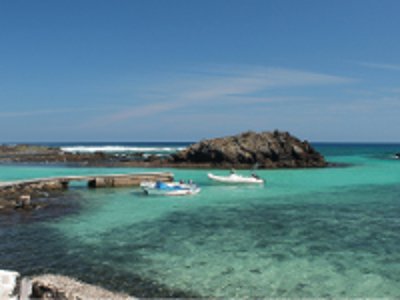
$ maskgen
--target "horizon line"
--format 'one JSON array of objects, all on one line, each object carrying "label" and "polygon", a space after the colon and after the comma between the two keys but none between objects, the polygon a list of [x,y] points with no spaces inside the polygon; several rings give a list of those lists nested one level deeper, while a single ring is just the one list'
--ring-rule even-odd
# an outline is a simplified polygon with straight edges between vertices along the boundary
[{"label": "horizon line", "polygon": [[[196,141],[182,140],[181,141],[177,140],[139,140],[135,141],[131,140],[130,141],[124,140],[117,140],[111,141],[113,140],[98,141],[92,140],[94,141],[83,141],[79,140],[75,141],[10,141],[0,142],[0,145],[13,145],[36,144],[75,144],[80,143],[89,144],[94,143],[92,144],[101,143],[134,143],[186,143],[191,144],[199,142],[203,140],[210,139],[215,139],[213,138],[203,138]],[[306,139],[298,139],[301,141],[306,141],[312,144],[400,144],[400,141],[314,141]]]}]

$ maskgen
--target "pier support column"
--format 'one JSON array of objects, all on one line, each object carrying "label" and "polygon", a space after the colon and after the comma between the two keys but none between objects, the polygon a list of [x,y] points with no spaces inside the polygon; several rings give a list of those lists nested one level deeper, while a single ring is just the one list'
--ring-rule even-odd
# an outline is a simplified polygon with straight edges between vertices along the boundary
[{"label": "pier support column", "polygon": [[61,184],[63,189],[68,189],[69,185],[69,181],[62,181]]},{"label": "pier support column", "polygon": [[114,187],[114,182],[113,178],[103,177],[96,177],[88,181],[88,186],[91,188],[99,188]]}]

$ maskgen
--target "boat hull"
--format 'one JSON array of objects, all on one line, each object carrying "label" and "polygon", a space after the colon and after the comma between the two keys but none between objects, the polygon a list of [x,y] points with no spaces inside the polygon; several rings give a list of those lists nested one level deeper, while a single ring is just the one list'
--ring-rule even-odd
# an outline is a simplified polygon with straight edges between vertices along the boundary
[{"label": "boat hull", "polygon": [[179,196],[194,195],[199,193],[201,189],[199,188],[190,189],[174,190],[168,191],[162,190],[155,188],[147,188],[143,190],[145,191],[145,193],[149,195],[169,196]]},{"label": "boat hull", "polygon": [[208,173],[208,178],[209,178],[214,181],[223,183],[240,184],[263,184],[264,180],[260,178],[250,177],[246,177],[234,174],[232,174],[229,176],[218,176],[211,173]]},{"label": "boat hull", "polygon": [[158,187],[156,182],[144,182],[140,185],[143,190],[145,194],[150,195],[176,196],[194,195],[199,193],[201,190],[197,185],[191,184],[183,184],[175,182],[169,183],[163,183],[164,188]]}]

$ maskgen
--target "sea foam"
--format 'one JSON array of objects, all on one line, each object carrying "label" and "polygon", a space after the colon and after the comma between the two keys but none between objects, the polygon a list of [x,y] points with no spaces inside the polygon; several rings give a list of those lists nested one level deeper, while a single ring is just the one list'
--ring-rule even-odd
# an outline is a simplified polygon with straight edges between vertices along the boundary
[{"label": "sea foam", "polygon": [[62,150],[66,152],[74,152],[74,153],[78,152],[83,153],[106,152],[136,152],[167,153],[179,151],[184,149],[184,147],[141,147],[119,146],[68,146],[66,147],[61,147]]}]

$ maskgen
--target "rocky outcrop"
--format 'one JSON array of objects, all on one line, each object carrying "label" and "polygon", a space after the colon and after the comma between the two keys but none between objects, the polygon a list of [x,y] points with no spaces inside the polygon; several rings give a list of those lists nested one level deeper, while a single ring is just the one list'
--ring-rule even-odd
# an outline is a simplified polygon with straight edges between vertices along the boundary
[{"label": "rocky outcrop", "polygon": [[34,200],[42,198],[54,197],[58,196],[65,190],[65,186],[61,182],[54,181],[50,182],[43,182],[31,183],[27,184],[21,183],[6,185],[2,182],[0,182],[0,211],[5,210],[30,210],[38,208],[43,206],[46,204],[36,201],[31,201],[32,199]]},{"label": "rocky outcrop", "polygon": [[93,164],[100,162],[117,160],[117,157],[100,152],[90,153],[75,153],[65,152],[57,147],[50,147],[31,145],[0,145],[0,162],[5,163],[34,163],[49,164],[53,163],[74,164],[84,165]]},{"label": "rocky outcrop", "polygon": [[58,154],[61,150],[59,149],[61,148],[36,145],[20,144],[16,144],[18,145],[0,145],[0,156],[5,156],[8,154],[17,155],[15,154],[24,155],[47,154]]},{"label": "rocky outcrop", "polygon": [[148,162],[154,160],[154,157],[146,158],[143,153],[107,153],[99,151],[92,153],[67,152],[58,147],[51,147],[32,145],[20,144],[22,145],[0,145],[0,163],[17,163],[50,164],[58,164],[78,166],[110,166],[127,165]]},{"label": "rocky outcrop", "polygon": [[250,131],[242,134],[220,138],[205,140],[192,145],[184,150],[172,155],[172,161],[176,163],[208,164],[214,167],[223,167],[246,168],[256,165],[260,168],[295,168],[318,167],[325,167],[327,164],[323,156],[319,153],[306,141],[302,141],[286,132],[275,131],[258,133]]},{"label": "rocky outcrop", "polygon": [[85,283],[69,277],[65,276],[49,274],[32,277],[22,277],[18,272],[12,271],[0,270],[0,299],[8,300],[25,299],[23,300],[35,299],[52,300],[50,299],[65,300],[75,300],[79,299],[84,300],[100,299],[121,300],[132,300],[137,298],[124,293],[118,293],[109,291],[101,287]]},{"label": "rocky outcrop", "polygon": [[121,300],[124,299],[137,299],[137,298],[121,293],[117,293],[111,292],[100,287],[84,283],[68,277],[59,275],[41,275],[31,279],[32,285],[32,293],[30,296],[31,299],[58,299],[71,300],[80,299],[84,300],[99,299]]}]

